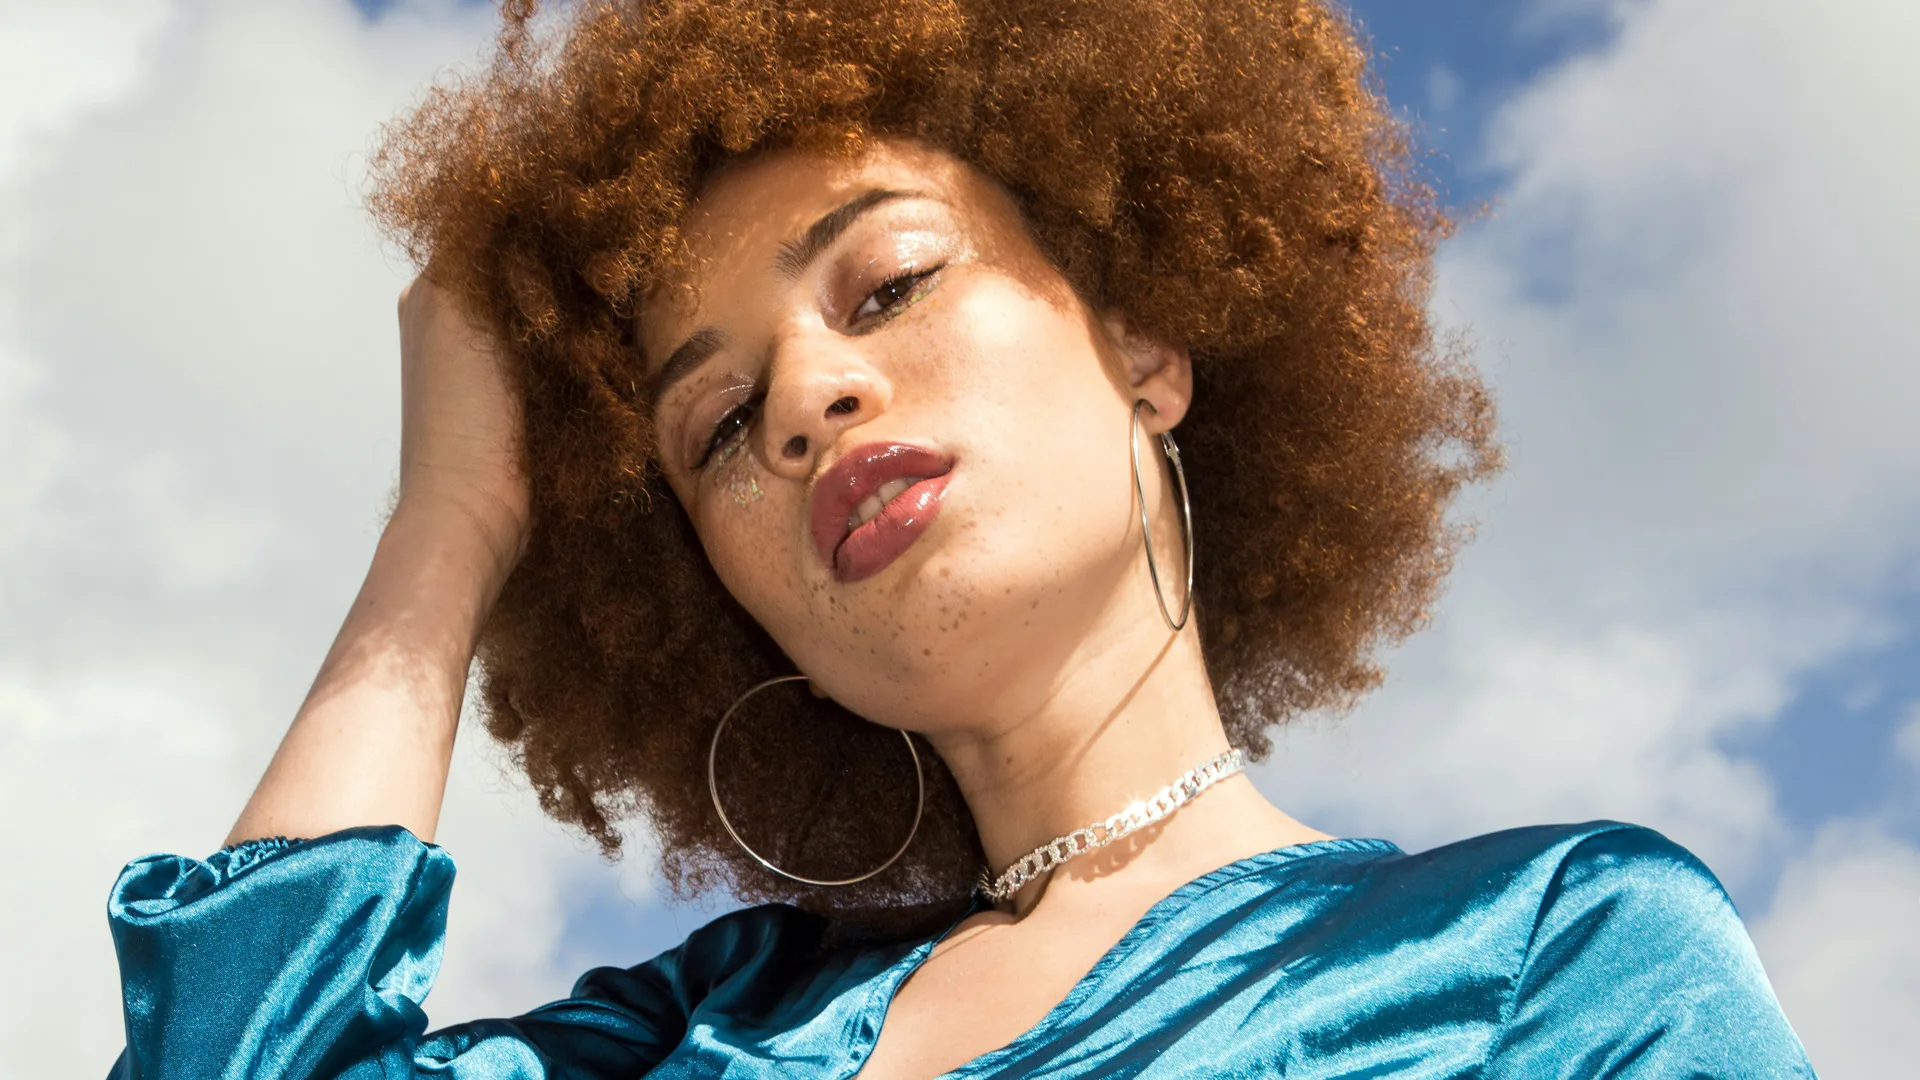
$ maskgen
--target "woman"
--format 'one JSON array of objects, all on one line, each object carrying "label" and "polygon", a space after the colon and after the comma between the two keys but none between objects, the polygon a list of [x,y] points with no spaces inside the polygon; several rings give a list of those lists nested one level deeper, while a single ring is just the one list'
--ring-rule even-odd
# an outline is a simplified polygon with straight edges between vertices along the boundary
[{"label": "woman", "polygon": [[[111,900],[130,1040],[116,1077],[576,1077],[821,1075],[1810,1076],[1737,918],[1706,868],[1654,832],[1606,823],[1513,830],[1410,856],[1384,841],[1329,838],[1270,805],[1239,769],[1288,715],[1347,704],[1376,680],[1371,652],[1419,624],[1454,542],[1442,515],[1455,490],[1494,467],[1487,400],[1474,378],[1433,349],[1423,307],[1432,246],[1443,230],[1345,22],[1319,2],[1029,4],[695,1],[581,6],[547,50],[514,4],[492,69],[435,96],[390,135],[376,206],[428,270],[401,299],[404,418],[400,495],[361,592],[280,750],[221,851],[205,862],[160,856],[130,865]],[[547,810],[617,848],[619,818],[639,815],[657,832],[671,883],[774,902],[723,917],[651,962],[588,972],[568,999],[520,1017],[423,1033],[453,864],[432,842],[466,672],[479,650],[490,730],[516,751]]]}]

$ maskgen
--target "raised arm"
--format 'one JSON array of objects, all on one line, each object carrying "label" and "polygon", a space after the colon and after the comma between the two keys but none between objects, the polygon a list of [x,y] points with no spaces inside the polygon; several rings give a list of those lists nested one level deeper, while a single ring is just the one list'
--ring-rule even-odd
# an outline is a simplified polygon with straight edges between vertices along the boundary
[{"label": "raised arm", "polygon": [[110,1073],[112,1080],[443,1078],[447,1080],[598,1080],[642,1075],[670,1052],[685,1031],[684,993],[674,952],[625,972],[602,970],[582,980],[570,998],[512,1019],[475,1021],[428,1034],[423,1004],[438,972],[454,868],[450,855],[431,844],[476,635],[528,538],[529,495],[518,465],[519,409],[497,359],[447,294],[421,279],[401,297],[403,428],[399,500],[353,607],[283,742],[223,850],[204,860],[154,854],[125,867],[108,898],[108,914],[121,970],[127,1046]]},{"label": "raised arm", "polygon": [[437,825],[464,688],[480,627],[526,543],[530,496],[519,463],[520,422],[517,404],[497,355],[448,293],[421,277],[404,290],[399,303],[403,419],[398,502],[377,547],[366,578],[294,721],[228,838],[228,844],[269,836],[313,837],[351,826],[396,824],[431,842]]}]

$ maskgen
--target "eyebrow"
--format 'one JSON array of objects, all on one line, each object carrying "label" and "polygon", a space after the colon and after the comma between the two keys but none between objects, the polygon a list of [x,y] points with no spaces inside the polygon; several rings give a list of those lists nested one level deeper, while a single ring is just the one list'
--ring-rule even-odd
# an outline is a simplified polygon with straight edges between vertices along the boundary
[{"label": "eyebrow", "polygon": [[725,345],[727,340],[725,333],[717,327],[706,326],[698,329],[676,348],[651,381],[649,402],[657,404],[672,387],[689,376]]},{"label": "eyebrow", "polygon": [[834,242],[855,220],[868,211],[887,202],[916,197],[916,193],[890,189],[869,189],[817,219],[799,239],[785,241],[773,262],[774,269],[789,280],[797,279],[812,262]]},{"label": "eyebrow", "polygon": [[[921,197],[920,193],[893,189],[868,189],[816,220],[800,237],[782,242],[772,264],[775,271],[788,280],[796,279],[849,227],[864,213],[888,202]],[[718,327],[706,326],[695,331],[675,349],[651,380],[649,401],[657,403],[677,384],[689,376],[726,344],[726,335]]]}]

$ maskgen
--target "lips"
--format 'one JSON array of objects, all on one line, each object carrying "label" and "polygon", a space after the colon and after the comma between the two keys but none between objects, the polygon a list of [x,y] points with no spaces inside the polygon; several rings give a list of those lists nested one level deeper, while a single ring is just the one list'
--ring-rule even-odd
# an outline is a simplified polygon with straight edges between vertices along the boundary
[{"label": "lips", "polygon": [[902,443],[872,443],[847,452],[816,483],[810,503],[810,530],[817,549],[837,580],[844,582],[858,581],[880,572],[913,544],[935,518],[952,470],[952,460],[924,448]]}]

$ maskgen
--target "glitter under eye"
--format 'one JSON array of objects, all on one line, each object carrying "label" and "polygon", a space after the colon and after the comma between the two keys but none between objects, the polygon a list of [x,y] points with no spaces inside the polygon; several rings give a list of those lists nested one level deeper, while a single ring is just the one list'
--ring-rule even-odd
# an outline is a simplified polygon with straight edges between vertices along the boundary
[{"label": "glitter under eye", "polygon": [[764,495],[764,491],[758,483],[757,478],[751,475],[745,475],[741,477],[735,477],[729,487],[733,499],[737,505],[744,507],[758,500]]},{"label": "glitter under eye", "polygon": [[766,491],[758,482],[757,476],[751,465],[752,458],[741,454],[748,441],[741,432],[715,451],[706,465],[710,475],[718,476],[725,469],[724,482],[726,490],[736,505],[744,507],[761,499]]}]

